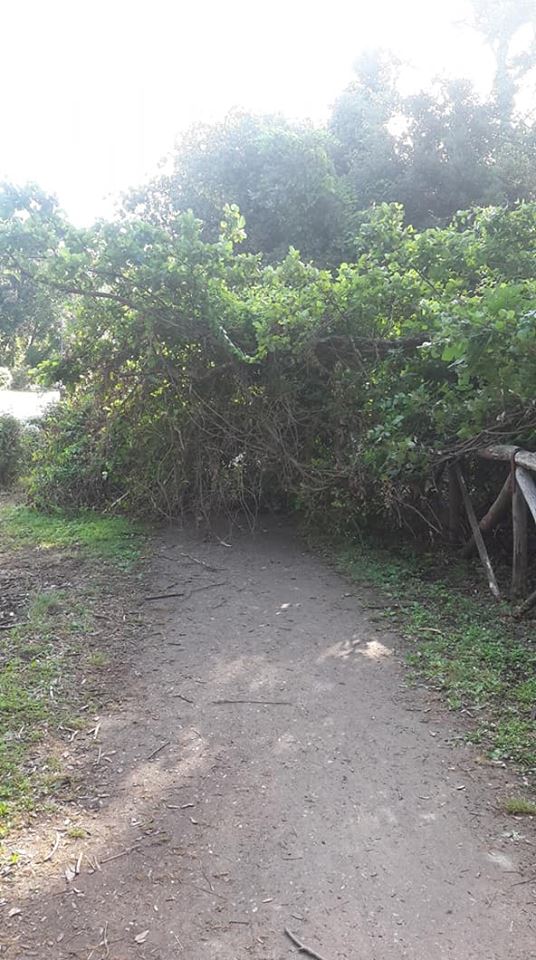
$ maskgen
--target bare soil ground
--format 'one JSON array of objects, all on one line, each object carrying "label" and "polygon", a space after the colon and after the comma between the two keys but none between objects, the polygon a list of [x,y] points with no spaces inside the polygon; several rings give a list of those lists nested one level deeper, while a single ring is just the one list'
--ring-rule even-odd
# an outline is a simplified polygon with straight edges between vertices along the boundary
[{"label": "bare soil ground", "polygon": [[0,892],[0,957],[15,958],[106,960],[284,960],[298,954],[285,928],[325,960],[526,960],[536,957],[536,871],[529,823],[504,816],[497,803],[515,780],[514,774],[484,761],[462,739],[463,730],[429,690],[409,688],[397,637],[371,621],[366,605],[371,594],[351,585],[282,529],[234,536],[230,547],[177,532],[163,533],[154,544],[153,569],[131,607],[143,611],[145,625],[122,670],[115,672],[115,703],[103,712],[92,734],[69,746],[80,780],[59,816],[37,823],[18,840],[35,853]]}]

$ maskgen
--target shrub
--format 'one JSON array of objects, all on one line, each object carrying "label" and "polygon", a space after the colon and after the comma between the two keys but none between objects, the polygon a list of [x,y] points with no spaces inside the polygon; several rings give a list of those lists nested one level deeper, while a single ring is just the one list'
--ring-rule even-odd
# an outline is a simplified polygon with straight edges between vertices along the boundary
[{"label": "shrub", "polygon": [[2,390],[9,389],[12,384],[12,375],[8,367],[0,366],[0,389]]},{"label": "shrub", "polygon": [[4,413],[0,418],[0,487],[7,487],[13,484],[20,474],[22,469],[24,458],[23,430],[21,424],[12,416]]}]

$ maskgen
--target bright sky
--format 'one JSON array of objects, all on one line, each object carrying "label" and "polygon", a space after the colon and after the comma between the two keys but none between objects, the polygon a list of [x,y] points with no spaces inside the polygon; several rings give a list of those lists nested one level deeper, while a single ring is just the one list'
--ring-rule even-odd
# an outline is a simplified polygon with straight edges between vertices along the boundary
[{"label": "bright sky", "polygon": [[154,173],[161,158],[171,150],[177,133],[193,121],[221,118],[231,107],[322,120],[335,97],[352,78],[352,65],[361,49],[377,46],[390,47],[413,66],[406,78],[409,84],[424,85],[440,72],[469,77],[484,91],[491,77],[492,62],[472,31],[463,25],[469,6],[466,0],[240,0],[26,0],[3,0],[1,7],[2,53],[0,60],[1,117],[0,176],[21,184],[30,179],[57,194],[68,214],[80,224],[111,211],[114,197]]}]

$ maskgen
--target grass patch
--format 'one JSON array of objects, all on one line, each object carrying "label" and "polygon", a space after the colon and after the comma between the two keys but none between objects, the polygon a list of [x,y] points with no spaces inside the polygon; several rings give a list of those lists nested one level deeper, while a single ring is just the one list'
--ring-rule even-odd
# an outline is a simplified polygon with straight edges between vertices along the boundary
[{"label": "grass patch", "polygon": [[79,839],[84,839],[89,835],[85,829],[77,827],[73,827],[67,830],[67,835],[69,838],[74,840]]},{"label": "grass patch", "polygon": [[508,815],[529,816],[536,816],[536,803],[533,802],[521,797],[512,797],[504,800],[502,804],[504,810]]},{"label": "grass patch", "polygon": [[55,728],[68,716],[67,693],[72,666],[69,661],[88,621],[88,611],[60,591],[50,590],[35,597],[29,609],[26,622],[0,636],[0,830],[15,812],[33,807],[37,794],[47,793],[51,775],[57,775],[55,757],[39,760],[39,743],[51,728]]},{"label": "grass patch", "polygon": [[[55,794],[66,784],[61,757],[68,737],[65,728],[75,730],[88,724],[88,714],[77,716],[80,707],[90,696],[80,684],[83,672],[89,668],[104,668],[111,660],[104,650],[91,650],[89,634],[93,632],[97,623],[94,614],[102,600],[103,571],[129,570],[140,554],[141,532],[122,519],[84,515],[80,517],[45,516],[25,507],[0,507],[1,568],[11,591],[18,594],[19,577],[27,577],[30,569],[34,583],[48,579],[49,551],[53,551],[53,577],[63,576],[69,585],[66,589],[52,588],[30,593],[24,609],[18,609],[18,625],[0,631],[0,837],[5,836],[13,820]],[[78,562],[72,564],[74,549]]]},{"label": "grass patch", "polygon": [[335,547],[338,568],[354,580],[379,589],[385,598],[386,607],[380,616],[394,623],[411,645],[408,660],[414,671],[443,693],[451,709],[465,711],[474,724],[469,739],[486,744],[492,759],[514,760],[529,769],[536,769],[536,651],[533,626],[514,622],[506,604],[496,604],[471,583],[471,568],[466,563],[454,562],[438,566],[437,556],[407,554],[393,555],[392,551],[361,542]]},{"label": "grass patch", "polygon": [[105,652],[101,651],[95,651],[87,657],[87,664],[91,667],[95,669],[100,669],[105,668],[109,664],[110,660],[109,656]]},{"label": "grass patch", "polygon": [[35,546],[43,550],[82,550],[86,555],[114,561],[123,569],[128,569],[139,557],[143,530],[123,517],[104,517],[88,512],[73,516],[60,513],[44,514],[26,506],[17,505],[3,508],[0,512],[0,536],[3,543],[12,549],[28,546]]}]

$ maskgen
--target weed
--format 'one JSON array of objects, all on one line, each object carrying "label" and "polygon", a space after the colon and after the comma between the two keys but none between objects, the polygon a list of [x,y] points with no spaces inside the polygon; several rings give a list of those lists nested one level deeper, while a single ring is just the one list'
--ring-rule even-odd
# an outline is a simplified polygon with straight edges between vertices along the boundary
[{"label": "weed", "polygon": [[96,651],[88,655],[87,662],[89,666],[98,669],[103,668],[109,664],[109,658],[107,654],[102,651]]},{"label": "weed", "polygon": [[67,832],[67,836],[71,839],[83,839],[87,837],[87,832],[85,829],[78,827],[71,827]]},{"label": "weed", "polygon": [[521,797],[512,797],[504,800],[502,806],[505,812],[510,815],[519,815],[536,816],[536,803],[533,802]]}]

